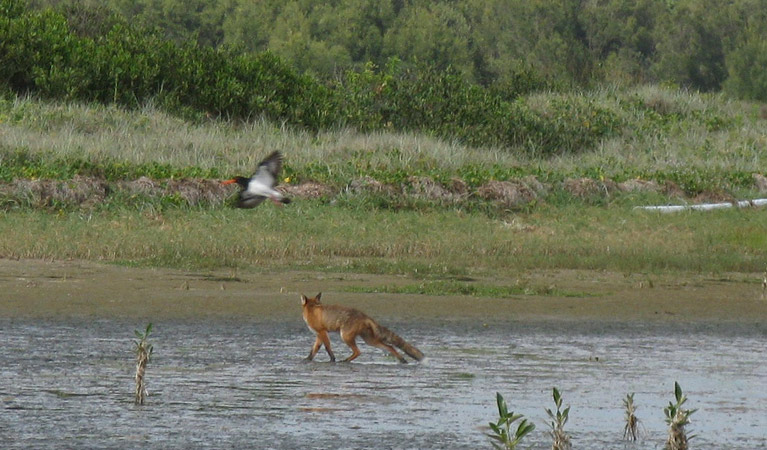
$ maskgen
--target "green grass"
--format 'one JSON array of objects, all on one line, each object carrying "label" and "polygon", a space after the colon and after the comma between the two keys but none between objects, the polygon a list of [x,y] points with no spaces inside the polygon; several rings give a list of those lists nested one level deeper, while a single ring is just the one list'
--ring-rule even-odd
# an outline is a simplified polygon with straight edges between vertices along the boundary
[{"label": "green grass", "polygon": [[[577,198],[564,191],[562,181],[576,177],[619,181],[636,178],[675,182],[691,196],[700,192],[720,193],[745,198],[758,195],[751,175],[764,170],[767,153],[767,120],[759,115],[759,104],[728,101],[723,97],[648,86],[629,90],[601,89],[583,93],[533,95],[522,99],[539,114],[556,113],[587,105],[606,111],[621,124],[620,133],[607,135],[591,148],[572,154],[540,159],[514,148],[473,148],[427,136],[395,132],[363,134],[347,129],[310,133],[287,129],[262,121],[235,123],[217,120],[194,124],[167,115],[148,105],[137,112],[110,106],[47,103],[30,98],[0,99],[0,258],[76,258],[143,266],[308,268],[316,270],[406,274],[427,283],[397,288],[420,292],[507,296],[514,292],[433,281],[438,276],[461,277],[479,273],[500,274],[531,269],[590,269],[648,273],[663,271],[762,271],[767,260],[767,223],[762,209],[664,214],[634,211],[632,206],[680,201],[657,192],[626,192]],[[265,203],[257,210],[237,210],[219,203],[202,203],[192,207],[175,193],[156,198],[115,191],[116,182],[148,176],[161,182],[186,177],[216,178],[251,173],[264,155],[275,148],[286,155],[283,177],[291,184],[312,179],[333,186],[342,193],[324,200],[299,199],[282,209]],[[531,174],[549,186],[549,192],[533,203],[512,210],[471,196],[461,204],[408,196],[357,193],[343,188],[363,175],[406,187],[411,175],[422,175],[447,184],[455,176],[476,187],[490,180],[518,179]],[[94,206],[65,203],[40,204],[1,189],[16,178],[72,179],[76,175],[97,176],[111,183],[105,201]]]},{"label": "green grass", "polygon": [[[277,209],[266,204],[258,210],[172,208],[164,211],[127,209],[96,212],[69,211],[51,212],[32,210],[0,213],[0,258],[85,259],[133,265],[190,268],[245,267],[277,269],[286,268],[338,271],[404,274],[414,277],[458,278],[480,274],[510,274],[532,269],[589,269],[634,272],[690,271],[703,272],[761,272],[767,259],[767,246],[762,245],[767,226],[763,211],[755,210],[673,214],[645,213],[622,208],[592,206],[548,207],[505,220],[447,210],[397,211],[341,208],[316,201],[305,201]],[[487,288],[472,292],[467,284],[426,281],[423,288],[418,285],[414,292],[451,292],[481,295],[511,294]]]},{"label": "green grass", "polygon": [[[751,174],[765,169],[767,121],[760,116],[758,104],[731,101],[719,96],[648,86],[625,90],[606,88],[582,93],[560,94],[537,94],[521,99],[532,109],[556,122],[571,107],[578,110],[583,104],[607,111],[621,123],[620,132],[607,135],[592,146],[575,153],[540,159],[520,148],[475,148],[423,135],[392,132],[360,133],[347,129],[308,133],[282,127],[263,121],[236,123],[218,120],[195,124],[168,115],[149,105],[136,112],[113,106],[48,103],[29,98],[0,99],[0,154],[3,170],[0,180],[26,175],[32,177],[69,178],[75,172],[101,172],[114,178],[129,178],[144,175],[154,178],[189,176],[213,177],[252,173],[261,157],[276,149],[286,154],[285,175],[295,182],[311,179],[342,186],[361,176],[371,176],[385,182],[399,182],[411,175],[426,175],[443,182],[458,176],[474,186],[490,180],[536,175],[543,181],[555,183],[569,177],[609,178],[619,181],[635,178],[675,181],[692,194],[707,189],[747,191],[752,187]],[[19,154],[27,155],[28,164],[12,157]],[[583,120],[582,127],[594,126],[587,120]]]},{"label": "green grass", "polygon": [[461,295],[477,297],[485,297],[502,298],[526,295],[568,297],[591,297],[593,294],[583,292],[565,291],[557,289],[554,285],[544,286],[531,286],[523,284],[512,286],[504,286],[485,284],[479,284],[448,280],[440,280],[438,281],[429,281],[418,284],[378,286],[354,286],[346,288],[346,292],[376,293],[413,294],[434,296],[455,295]]}]

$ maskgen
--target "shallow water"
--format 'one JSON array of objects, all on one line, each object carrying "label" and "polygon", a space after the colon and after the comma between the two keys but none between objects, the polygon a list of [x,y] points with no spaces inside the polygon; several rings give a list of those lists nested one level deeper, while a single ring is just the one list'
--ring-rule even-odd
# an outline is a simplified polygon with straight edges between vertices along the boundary
[{"label": "shallow water", "polygon": [[[558,387],[571,411],[566,427],[576,449],[661,449],[666,433],[663,410],[673,398],[674,381],[678,381],[689,399],[686,407],[699,409],[692,417],[693,448],[757,449],[767,447],[767,365],[763,363],[767,331],[763,301],[741,301],[735,296],[753,291],[752,284],[694,281],[683,288],[658,282],[647,302],[634,302],[635,291],[622,286],[624,275],[592,292],[609,291],[605,296],[584,299],[434,297],[344,293],[341,287],[351,284],[397,282],[369,276],[292,273],[242,276],[242,281],[224,283],[219,276],[98,266],[0,261],[0,363],[0,440],[5,448],[490,448],[487,423],[497,419],[495,392],[502,392],[512,410],[532,420],[538,428],[526,438],[521,448],[551,449],[545,408],[553,408],[552,387]],[[301,319],[297,292],[283,292],[283,284],[312,294],[317,286],[327,289],[323,301],[356,305],[421,349],[428,357],[423,363],[400,365],[377,349],[361,344],[362,356],[352,363],[329,363],[323,349],[312,363],[304,363],[314,338]],[[134,370],[133,331],[152,320],[154,355],[147,369],[149,396],[144,407],[133,406]],[[642,438],[637,444],[623,442],[623,398],[634,391]],[[350,353],[335,334],[330,337],[339,360]]]},{"label": "shallow water", "polygon": [[[155,355],[148,368],[149,396],[144,408],[132,405],[133,369],[131,339],[124,333],[135,325],[120,320],[68,321],[2,320],[0,335],[2,422],[0,439],[14,448],[50,447],[59,444],[75,448],[197,447],[220,448],[293,448],[307,445],[313,448],[490,448],[485,433],[487,422],[496,419],[494,392],[501,391],[513,411],[522,413],[538,426],[525,442],[532,448],[550,448],[544,409],[553,407],[550,388],[557,386],[572,409],[567,427],[576,448],[660,448],[665,434],[662,410],[672,398],[675,379],[689,397],[687,407],[697,408],[691,427],[696,448],[753,449],[767,447],[767,366],[763,362],[765,328],[756,326],[612,326],[601,323],[484,323],[458,319],[425,324],[391,320],[386,324],[422,349],[429,356],[425,363],[400,365],[377,350],[362,345],[363,355],[353,364],[330,364],[321,352],[314,363],[301,362],[313,340],[301,321],[205,320],[163,321],[155,323]],[[623,415],[621,401],[628,392],[634,392],[644,439],[635,445],[622,443]],[[349,354],[335,336],[337,355]]]}]

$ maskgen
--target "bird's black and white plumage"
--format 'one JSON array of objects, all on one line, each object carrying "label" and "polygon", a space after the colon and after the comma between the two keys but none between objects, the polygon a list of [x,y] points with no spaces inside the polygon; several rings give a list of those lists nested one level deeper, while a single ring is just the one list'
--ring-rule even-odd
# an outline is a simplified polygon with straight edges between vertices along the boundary
[{"label": "bird's black and white plumage", "polygon": [[232,179],[224,181],[223,184],[228,184],[237,183],[242,189],[239,194],[237,206],[240,208],[253,208],[259,205],[267,198],[271,199],[276,205],[288,204],[291,200],[278,191],[273,188],[277,182],[282,165],[282,154],[278,151],[274,151],[269,155],[260,163],[256,172],[252,177],[248,178],[238,176]]}]

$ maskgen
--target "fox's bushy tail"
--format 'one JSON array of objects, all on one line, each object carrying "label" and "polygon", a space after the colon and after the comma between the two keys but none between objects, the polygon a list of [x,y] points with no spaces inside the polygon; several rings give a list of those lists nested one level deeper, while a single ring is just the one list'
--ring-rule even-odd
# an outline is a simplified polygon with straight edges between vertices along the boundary
[{"label": "fox's bushy tail", "polygon": [[420,361],[424,358],[424,354],[418,349],[390,330],[378,324],[377,329],[380,339],[390,345],[398,347],[408,355],[416,360]]}]

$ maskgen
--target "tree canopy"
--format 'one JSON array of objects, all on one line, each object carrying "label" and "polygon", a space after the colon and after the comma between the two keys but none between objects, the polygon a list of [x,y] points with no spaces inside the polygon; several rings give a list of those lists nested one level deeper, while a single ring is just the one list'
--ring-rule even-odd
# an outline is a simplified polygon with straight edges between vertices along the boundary
[{"label": "tree canopy", "polygon": [[[622,130],[622,116],[609,108],[567,97],[567,89],[597,85],[659,82],[705,91],[725,90],[735,96],[765,101],[767,53],[767,0],[736,0],[720,6],[712,0],[582,0],[544,0],[364,1],[338,0],[320,4],[308,0],[244,2],[240,0],[179,2],[175,0],[115,0],[87,5],[88,0],[0,0],[0,89],[66,101],[92,101],[137,107],[149,102],[193,120],[211,116],[244,121],[259,117],[313,130],[347,125],[363,131],[389,129],[421,131],[474,145],[522,149],[539,154],[558,154],[581,151]],[[527,94],[543,90],[563,93],[541,109]]]},{"label": "tree canopy", "polygon": [[767,0],[735,0],[723,3],[712,0],[334,0],[325,3],[306,0],[104,0],[30,0],[30,5],[37,8],[52,6],[70,11],[105,8],[179,43],[193,42],[215,48],[226,46],[249,52],[271,51],[301,71],[329,79],[350,68],[362,69],[370,61],[381,68],[392,56],[407,64],[426,63],[437,68],[451,68],[483,86],[503,85],[523,75],[566,85],[586,85],[603,82],[629,84],[662,82],[703,91],[726,90],[735,96],[760,99],[766,96],[761,74],[766,70],[759,43],[767,41]]}]

